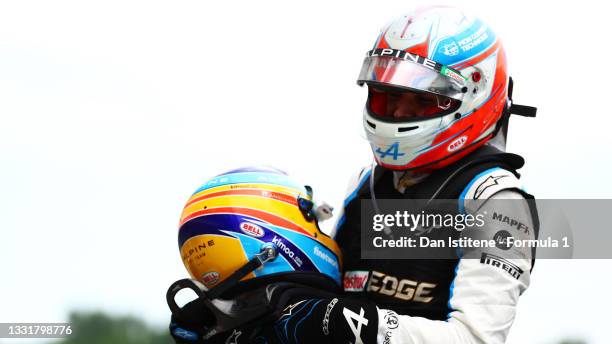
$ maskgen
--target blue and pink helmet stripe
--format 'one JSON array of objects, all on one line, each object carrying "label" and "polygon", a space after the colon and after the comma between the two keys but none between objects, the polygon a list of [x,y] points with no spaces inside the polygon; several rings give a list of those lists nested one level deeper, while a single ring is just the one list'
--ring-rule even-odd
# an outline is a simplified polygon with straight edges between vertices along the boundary
[{"label": "blue and pink helmet stripe", "polygon": [[272,168],[268,169],[259,169],[243,168],[230,171],[215,177],[204,184],[197,189],[194,194],[201,192],[208,189],[220,186],[233,184],[254,183],[270,184],[293,188],[305,193],[305,189],[304,186],[293,182],[284,172]]}]

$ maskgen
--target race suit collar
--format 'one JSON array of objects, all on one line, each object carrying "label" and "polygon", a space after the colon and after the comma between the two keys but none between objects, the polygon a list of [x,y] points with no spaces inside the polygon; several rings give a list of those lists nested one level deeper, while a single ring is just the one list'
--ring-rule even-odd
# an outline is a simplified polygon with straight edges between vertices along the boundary
[{"label": "race suit collar", "polygon": [[426,173],[422,173],[411,171],[393,171],[393,181],[395,189],[399,192],[403,194],[405,193],[406,188],[412,186],[421,182],[430,175]]}]

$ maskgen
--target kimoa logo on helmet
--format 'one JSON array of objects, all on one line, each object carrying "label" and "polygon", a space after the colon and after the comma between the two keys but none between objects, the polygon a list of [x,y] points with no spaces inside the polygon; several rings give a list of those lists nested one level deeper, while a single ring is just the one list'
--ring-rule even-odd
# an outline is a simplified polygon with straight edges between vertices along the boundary
[{"label": "kimoa logo on helmet", "polygon": [[297,266],[302,266],[303,262],[302,261],[290,247],[284,243],[282,239],[276,236],[274,236],[273,240],[272,238],[272,243],[275,244],[278,249],[287,256],[295,262]]},{"label": "kimoa logo on helmet", "polygon": [[265,235],[265,231],[259,226],[248,222],[241,222],[239,228],[240,226],[241,231],[248,235],[259,238],[264,236]]}]

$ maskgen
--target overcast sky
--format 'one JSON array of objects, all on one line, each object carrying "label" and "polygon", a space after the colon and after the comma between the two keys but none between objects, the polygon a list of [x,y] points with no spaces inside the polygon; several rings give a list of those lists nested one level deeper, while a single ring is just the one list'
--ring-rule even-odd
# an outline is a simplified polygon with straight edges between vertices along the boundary
[{"label": "overcast sky", "polygon": [[[317,197],[340,206],[349,177],[371,160],[371,152],[362,134],[361,117],[366,92],[354,84],[365,52],[372,46],[382,24],[423,1],[99,1],[0,1],[0,265],[1,269],[0,322],[63,321],[72,309],[99,309],[118,314],[132,313],[164,327],[169,316],[164,297],[168,284],[186,275],[177,249],[177,224],[182,207],[191,193],[208,178],[229,168],[253,164],[270,164],[289,171],[297,179],[314,186]],[[522,174],[528,190],[540,198],[612,198],[612,184],[608,180],[612,166],[607,62],[611,52],[606,31],[610,21],[601,1],[579,1],[570,6],[540,1],[463,1],[458,4],[483,18],[498,33],[506,47],[517,103],[539,106],[538,119],[512,118],[508,149],[528,159]],[[539,261],[534,269],[531,286],[522,298],[509,343],[549,343],[562,336],[579,336],[597,343],[609,342],[609,293],[611,261]]]}]

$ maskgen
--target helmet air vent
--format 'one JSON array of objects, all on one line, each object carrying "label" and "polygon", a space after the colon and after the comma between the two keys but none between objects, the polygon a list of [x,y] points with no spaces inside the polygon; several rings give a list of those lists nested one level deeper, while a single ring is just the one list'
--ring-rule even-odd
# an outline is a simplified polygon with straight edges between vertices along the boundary
[{"label": "helmet air vent", "polygon": [[412,126],[408,127],[402,127],[398,128],[398,132],[405,132],[417,129],[420,127],[417,126]]}]

